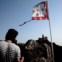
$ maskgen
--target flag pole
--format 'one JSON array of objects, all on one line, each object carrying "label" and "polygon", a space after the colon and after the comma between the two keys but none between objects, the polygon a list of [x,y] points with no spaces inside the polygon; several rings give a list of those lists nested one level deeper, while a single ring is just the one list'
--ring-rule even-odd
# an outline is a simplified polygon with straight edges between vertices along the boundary
[{"label": "flag pole", "polygon": [[51,52],[52,56],[52,62],[56,62],[54,60],[54,51],[53,46],[52,37],[51,28],[50,19],[49,22],[49,26],[50,34],[51,46],[52,54]]},{"label": "flag pole", "polygon": [[[52,54],[52,62],[56,62],[54,61],[54,49],[53,49],[53,42],[52,41],[51,23],[50,23],[50,18],[48,18],[49,20],[48,21],[49,21],[50,40],[51,40],[51,50],[53,50],[51,51],[52,53],[51,53]],[[48,11],[48,17],[49,17],[49,11]],[[48,9],[49,10],[49,9]]]}]

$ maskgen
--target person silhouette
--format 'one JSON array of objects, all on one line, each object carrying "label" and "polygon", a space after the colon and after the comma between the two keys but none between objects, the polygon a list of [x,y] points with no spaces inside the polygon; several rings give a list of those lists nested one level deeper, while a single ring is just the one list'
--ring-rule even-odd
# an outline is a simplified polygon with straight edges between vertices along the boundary
[{"label": "person silhouette", "polygon": [[[18,45],[17,44],[16,37],[18,34],[18,32],[14,29],[9,29],[7,33],[6,32],[5,41],[1,41],[0,44],[0,58],[1,56],[0,61],[3,62],[23,62],[24,61],[24,57],[21,57],[21,51]],[[21,59],[20,60],[20,58],[21,58]]]},{"label": "person silhouette", "polygon": [[9,29],[7,33],[6,32],[5,40],[10,40],[14,43],[17,44],[16,35],[17,37],[18,33],[15,29]]}]

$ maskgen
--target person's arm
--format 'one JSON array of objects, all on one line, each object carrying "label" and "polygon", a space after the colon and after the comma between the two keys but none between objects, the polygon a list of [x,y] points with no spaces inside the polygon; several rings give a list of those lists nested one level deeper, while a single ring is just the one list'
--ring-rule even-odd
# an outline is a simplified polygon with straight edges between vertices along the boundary
[{"label": "person's arm", "polygon": [[21,57],[21,59],[19,58],[17,58],[17,62],[24,62],[24,57]]},{"label": "person's arm", "polygon": [[17,62],[21,62],[19,57],[18,59],[17,57]]},{"label": "person's arm", "polygon": [[24,57],[21,57],[21,58],[20,62],[24,62]]},{"label": "person's arm", "polygon": [[17,49],[17,62],[24,62],[24,57],[21,57],[21,51],[19,47]]}]

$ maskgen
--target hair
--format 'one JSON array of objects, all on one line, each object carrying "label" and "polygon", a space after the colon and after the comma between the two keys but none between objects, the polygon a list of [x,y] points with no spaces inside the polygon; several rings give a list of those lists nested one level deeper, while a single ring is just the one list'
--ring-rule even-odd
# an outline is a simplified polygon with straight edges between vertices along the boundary
[{"label": "hair", "polygon": [[18,32],[14,29],[9,29],[7,33],[6,32],[5,40],[10,40],[14,43],[17,44],[17,43],[16,39],[15,39],[18,34]]}]

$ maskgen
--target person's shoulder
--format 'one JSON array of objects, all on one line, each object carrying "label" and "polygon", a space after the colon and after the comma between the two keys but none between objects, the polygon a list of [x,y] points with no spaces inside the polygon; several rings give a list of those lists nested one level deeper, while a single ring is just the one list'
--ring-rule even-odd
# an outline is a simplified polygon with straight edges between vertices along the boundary
[{"label": "person's shoulder", "polygon": [[18,49],[19,49],[19,46],[13,43],[10,43],[12,46]]},{"label": "person's shoulder", "polygon": [[4,43],[6,44],[8,43],[4,40],[0,40],[0,43]]},{"label": "person's shoulder", "polygon": [[8,42],[2,41],[0,41],[0,47],[3,48],[7,48],[8,46]]},{"label": "person's shoulder", "polygon": [[14,44],[18,50],[19,49],[21,48],[17,45],[15,44]]},{"label": "person's shoulder", "polygon": [[12,42],[13,46],[13,47],[17,53],[20,52],[20,47],[17,45],[13,43]]}]

